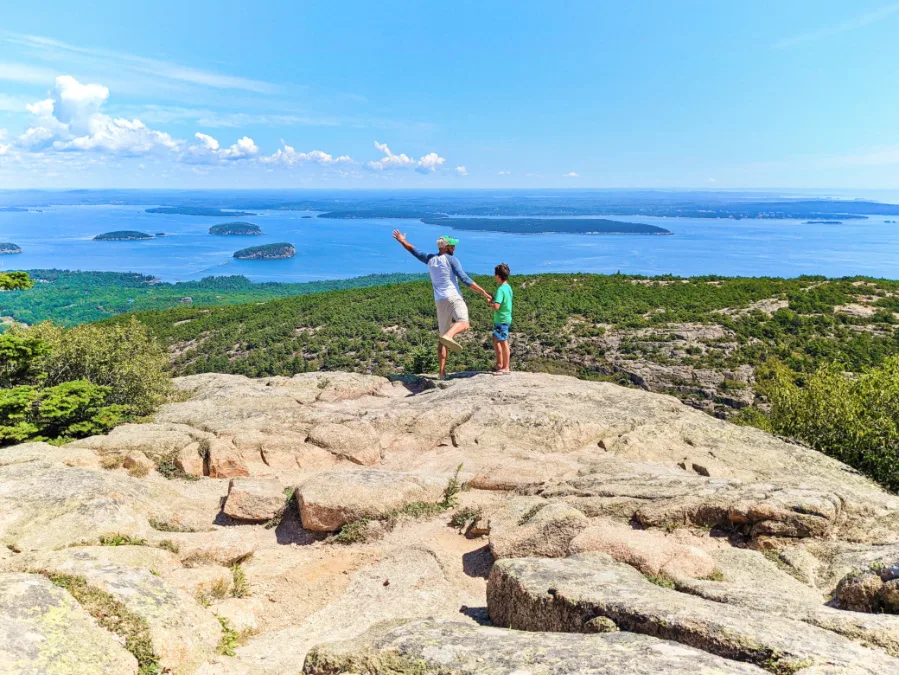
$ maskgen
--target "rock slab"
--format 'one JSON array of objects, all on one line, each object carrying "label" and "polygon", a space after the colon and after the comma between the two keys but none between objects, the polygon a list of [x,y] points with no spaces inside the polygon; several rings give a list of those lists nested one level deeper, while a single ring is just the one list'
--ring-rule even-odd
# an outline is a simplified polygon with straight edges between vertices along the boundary
[{"label": "rock slab", "polygon": [[587,624],[599,616],[610,619],[622,630],[679,642],[726,658],[763,665],[777,672],[794,672],[813,667],[826,670],[820,672],[848,672],[871,674],[899,672],[899,659],[859,645],[838,634],[795,620],[749,609],[710,601],[651,583],[633,568],[615,561],[603,554],[589,554],[565,559],[519,559],[499,560],[494,566],[489,577],[487,594],[489,615],[495,625],[530,631],[588,632],[591,628]]},{"label": "rock slab", "polygon": [[309,479],[295,489],[303,527],[313,531],[335,531],[347,523],[364,518],[377,518],[413,502],[438,502],[442,499],[445,482],[435,478],[375,469],[362,469],[353,471],[325,471]]},{"label": "rock slab", "polygon": [[18,573],[0,574],[0,674],[29,673],[52,675],[94,675],[98,673],[137,674],[138,662],[119,642],[114,635],[101,628],[67,591],[57,587],[41,575]]},{"label": "rock slab", "polygon": [[332,675],[336,673],[396,673],[474,675],[645,675],[651,673],[702,675],[751,674],[763,675],[764,671],[751,665],[737,663],[675,643],[624,633],[597,635],[543,634],[537,642],[531,635],[517,631],[439,620],[382,622],[356,640],[317,647],[308,654],[302,672],[308,675]]}]

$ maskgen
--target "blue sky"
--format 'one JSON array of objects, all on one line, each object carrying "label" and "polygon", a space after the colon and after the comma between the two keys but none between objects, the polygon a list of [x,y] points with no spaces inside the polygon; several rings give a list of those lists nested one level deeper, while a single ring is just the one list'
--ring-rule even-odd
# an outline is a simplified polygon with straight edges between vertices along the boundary
[{"label": "blue sky", "polygon": [[723,1],[414,1],[342,2],[192,0],[4,3],[0,28],[0,187],[327,187],[331,188],[626,187],[724,187],[899,188],[899,3],[833,0]]}]

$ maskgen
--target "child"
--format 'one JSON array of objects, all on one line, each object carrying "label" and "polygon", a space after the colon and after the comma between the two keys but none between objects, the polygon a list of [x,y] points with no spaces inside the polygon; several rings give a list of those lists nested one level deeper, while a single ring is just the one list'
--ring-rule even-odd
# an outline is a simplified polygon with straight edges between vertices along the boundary
[{"label": "child", "polygon": [[507,283],[511,272],[507,264],[501,263],[495,267],[495,279],[499,286],[490,304],[494,311],[494,324],[493,339],[496,356],[495,375],[509,374],[510,370],[510,357],[509,330],[512,319],[512,312],[513,292],[511,286]]}]

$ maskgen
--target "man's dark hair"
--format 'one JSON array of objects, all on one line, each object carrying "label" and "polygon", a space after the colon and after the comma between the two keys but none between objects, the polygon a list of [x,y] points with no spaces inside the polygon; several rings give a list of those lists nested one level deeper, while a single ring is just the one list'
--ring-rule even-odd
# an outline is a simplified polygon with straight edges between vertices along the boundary
[{"label": "man's dark hair", "polygon": [[510,275],[510,269],[508,265],[504,263],[500,263],[500,264],[496,266],[494,271],[496,276],[498,276],[502,281],[507,281]]}]

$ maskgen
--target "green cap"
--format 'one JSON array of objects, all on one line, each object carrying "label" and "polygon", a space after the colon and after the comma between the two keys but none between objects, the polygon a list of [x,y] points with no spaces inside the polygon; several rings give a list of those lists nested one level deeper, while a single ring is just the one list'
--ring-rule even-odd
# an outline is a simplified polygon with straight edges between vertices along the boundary
[{"label": "green cap", "polygon": [[440,238],[446,241],[446,244],[451,246],[455,246],[459,244],[459,240],[450,236],[446,235],[444,235],[440,237]]}]

